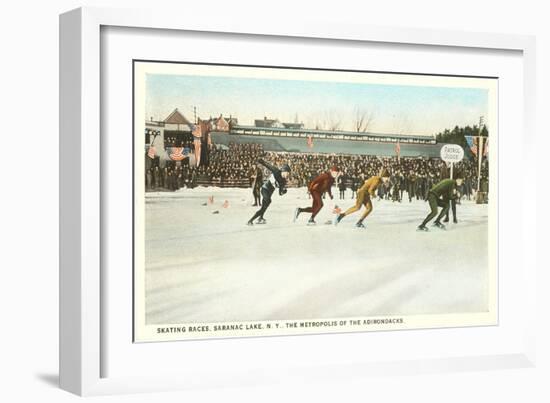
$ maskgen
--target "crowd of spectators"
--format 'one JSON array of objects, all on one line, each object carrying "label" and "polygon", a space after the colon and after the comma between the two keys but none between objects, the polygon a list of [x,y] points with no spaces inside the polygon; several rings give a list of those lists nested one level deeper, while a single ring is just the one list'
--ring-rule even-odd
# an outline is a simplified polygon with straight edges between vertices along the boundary
[{"label": "crowd of spectators", "polygon": [[184,187],[192,188],[196,186],[196,170],[192,168],[187,164],[167,164],[162,168],[158,165],[150,166],[146,171],[146,191],[157,190],[169,190],[174,191]]},{"label": "crowd of spectators", "polygon": [[203,166],[204,172],[210,179],[223,182],[228,181],[230,182],[243,179],[247,180],[250,172],[256,165],[258,159],[263,157],[264,153],[262,146],[259,144],[237,144],[231,143],[228,149],[224,149],[211,147],[209,164],[207,167]]},{"label": "crowd of spectators", "polygon": [[194,149],[194,143],[191,135],[184,138],[179,138],[174,136],[170,136],[164,139],[164,143],[165,147],[183,147],[192,150]]},{"label": "crowd of spectators", "polygon": [[[380,186],[378,196],[384,198],[402,202],[406,191],[406,200],[426,199],[429,190],[435,183],[449,176],[449,169],[440,158],[410,157],[383,157],[360,155],[348,155],[277,152],[264,151],[261,144],[249,144],[230,144],[228,148],[212,146],[209,151],[208,165],[192,166],[185,160],[179,163],[168,161],[161,167],[154,165],[146,169],[146,190],[176,190],[183,187],[191,188],[200,185],[208,185],[228,187],[249,187],[252,183],[251,179],[258,168],[257,162],[260,157],[275,165],[289,164],[292,170],[288,187],[305,187],[314,177],[336,165],[342,173],[336,185],[341,198],[345,196],[347,188],[353,193],[361,186],[364,180],[378,173],[383,166],[390,171],[391,177],[387,186]],[[477,186],[477,162],[468,160],[464,160],[453,168],[462,172],[465,179],[460,192],[465,198],[471,198]],[[488,162],[484,159],[482,169],[482,187],[488,187]]]},{"label": "crowd of spectators", "polygon": [[[430,189],[435,183],[450,176],[450,171],[445,162],[438,158],[410,157],[384,157],[360,155],[337,155],[315,154],[285,153],[275,153],[267,152],[265,159],[277,165],[288,163],[292,169],[290,186],[301,187],[306,186],[318,174],[335,166],[342,172],[336,184],[340,198],[344,198],[346,189],[350,189],[353,195],[366,179],[379,173],[383,166],[390,171],[391,177],[387,185],[378,187],[378,197],[398,201],[403,200],[404,192],[407,192],[408,200],[419,199],[426,200]],[[465,180],[459,192],[469,200],[477,187],[477,163],[469,160],[464,160],[453,167],[455,171],[460,170]],[[482,185],[488,184],[488,165],[485,159],[482,168]]]}]

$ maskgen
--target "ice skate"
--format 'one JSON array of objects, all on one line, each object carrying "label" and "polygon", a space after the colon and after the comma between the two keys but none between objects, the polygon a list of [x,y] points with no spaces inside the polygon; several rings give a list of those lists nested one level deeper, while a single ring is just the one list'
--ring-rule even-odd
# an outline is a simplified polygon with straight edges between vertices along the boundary
[{"label": "ice skate", "polygon": [[308,226],[312,226],[316,225],[316,223],[313,218],[310,218],[307,224]]},{"label": "ice skate", "polygon": [[366,228],[364,224],[361,222],[357,222],[355,226],[358,228],[366,229],[364,228]]},{"label": "ice skate", "polygon": [[444,230],[446,229],[445,225],[444,225],[441,223],[437,221],[435,222],[434,222],[433,226],[438,228]]},{"label": "ice skate", "polygon": [[293,219],[293,222],[296,222],[297,219],[300,214],[300,208],[296,208]]},{"label": "ice skate", "polygon": [[422,225],[420,225],[417,227],[417,231],[426,232],[430,231],[429,230],[426,226]]},{"label": "ice skate", "polygon": [[253,226],[253,221],[251,220],[250,219],[247,223],[248,226]]},{"label": "ice skate", "polygon": [[336,218],[334,222],[334,224],[335,226],[339,224],[339,223],[343,218],[346,215],[342,214],[339,214]]},{"label": "ice skate", "polygon": [[266,224],[266,220],[263,218],[258,218],[258,221],[257,219],[256,224]]}]

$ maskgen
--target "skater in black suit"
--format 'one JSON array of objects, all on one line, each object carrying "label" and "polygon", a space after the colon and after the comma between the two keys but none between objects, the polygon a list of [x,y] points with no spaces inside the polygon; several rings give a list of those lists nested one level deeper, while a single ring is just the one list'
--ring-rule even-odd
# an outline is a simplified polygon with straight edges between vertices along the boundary
[{"label": "skater in black suit", "polygon": [[280,169],[260,159],[258,162],[269,170],[271,174],[264,182],[261,188],[261,192],[262,200],[261,207],[247,223],[249,226],[253,225],[253,221],[257,218],[256,224],[266,224],[264,217],[265,212],[271,203],[271,198],[276,188],[278,188],[280,197],[287,192],[286,184],[291,171],[288,164],[284,164]]}]

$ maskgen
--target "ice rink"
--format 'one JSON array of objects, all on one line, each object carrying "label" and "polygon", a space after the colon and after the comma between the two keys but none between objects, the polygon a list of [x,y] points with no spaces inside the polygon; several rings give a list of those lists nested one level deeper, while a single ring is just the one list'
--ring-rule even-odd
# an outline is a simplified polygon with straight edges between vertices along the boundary
[{"label": "ice rink", "polygon": [[[304,319],[361,316],[458,313],[488,311],[488,206],[466,201],[457,206],[459,224],[448,223],[446,232],[430,226],[429,233],[416,232],[416,227],[428,213],[428,204],[422,200],[409,203],[405,195],[403,203],[373,200],[374,210],[365,222],[367,229],[354,228],[361,211],[345,218],[337,227],[325,223],[334,219],[333,208],[336,203],[344,210],[354,204],[349,191],[344,200],[326,198],[325,205],[317,217],[317,226],[306,226],[309,214],[303,214],[295,224],[292,219],[295,208],[311,205],[304,189],[292,189],[284,196],[274,194],[272,203],[265,216],[267,224],[250,227],[245,224],[258,208],[252,206],[251,189],[195,188],[174,192],[146,193],[146,277],[146,324]],[[214,196],[214,203],[205,205],[209,196]],[[226,199],[229,207],[222,207]]]}]

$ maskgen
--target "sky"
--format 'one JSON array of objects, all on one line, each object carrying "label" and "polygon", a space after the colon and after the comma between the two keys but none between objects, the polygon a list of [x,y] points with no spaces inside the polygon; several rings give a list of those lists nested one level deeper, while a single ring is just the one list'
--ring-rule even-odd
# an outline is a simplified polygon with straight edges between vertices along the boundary
[{"label": "sky", "polygon": [[306,128],[327,128],[337,125],[339,130],[355,130],[356,116],[365,116],[369,122],[367,132],[420,135],[433,135],[448,128],[477,124],[480,116],[487,116],[488,102],[488,93],[487,89],[376,84],[366,83],[270,79],[258,78],[146,74],[146,119],[163,120],[177,107],[189,120],[193,120],[193,107],[197,108],[197,116],[203,119],[223,115],[237,117],[240,125],[253,125],[255,119],[266,117],[284,122],[303,122]]}]

